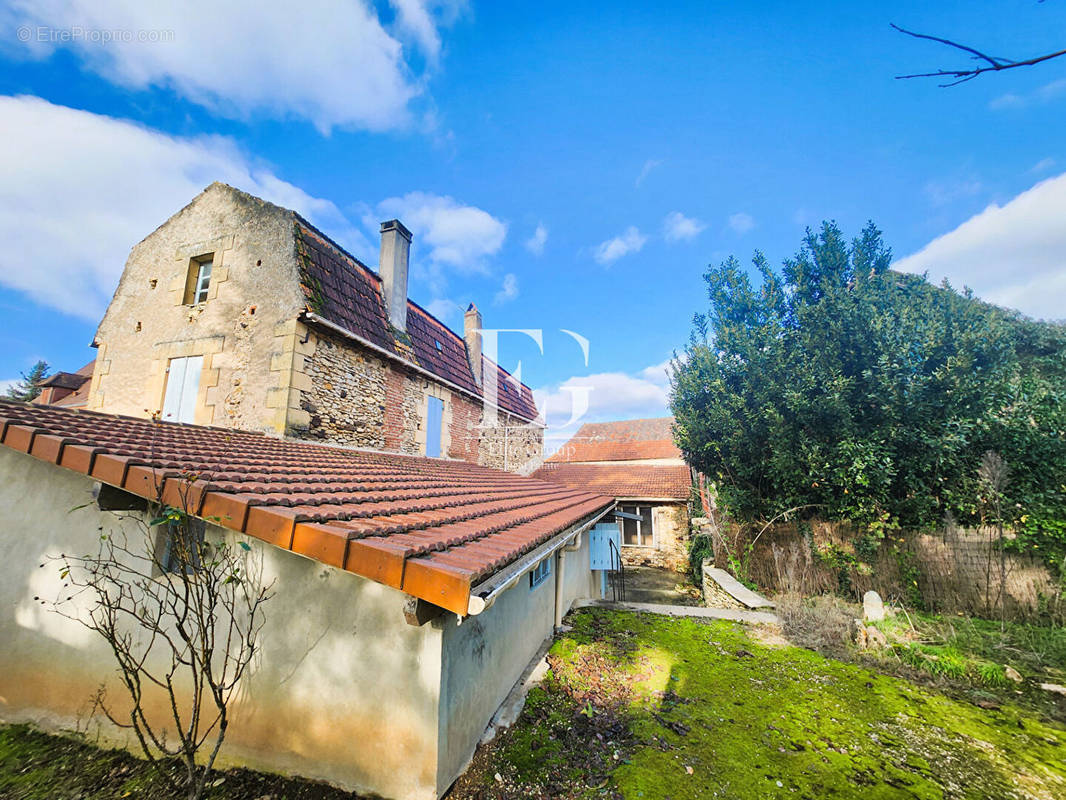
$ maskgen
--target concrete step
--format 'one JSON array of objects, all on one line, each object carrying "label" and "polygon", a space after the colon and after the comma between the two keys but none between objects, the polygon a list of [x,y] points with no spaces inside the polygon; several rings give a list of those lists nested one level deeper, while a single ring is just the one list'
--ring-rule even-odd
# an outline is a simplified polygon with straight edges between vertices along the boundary
[{"label": "concrete step", "polygon": [[728,573],[721,569],[704,566],[704,577],[712,580],[724,591],[742,605],[749,609],[774,608],[773,603],[745,586]]}]

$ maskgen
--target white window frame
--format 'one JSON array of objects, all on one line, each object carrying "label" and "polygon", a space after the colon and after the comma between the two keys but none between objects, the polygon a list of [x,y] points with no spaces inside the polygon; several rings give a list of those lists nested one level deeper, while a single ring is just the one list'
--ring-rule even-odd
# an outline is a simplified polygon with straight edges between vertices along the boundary
[{"label": "white window frame", "polygon": [[195,262],[196,266],[196,275],[192,297],[192,304],[195,305],[206,302],[208,293],[213,265],[213,254]]},{"label": "white window frame", "polygon": [[[657,549],[657,534],[655,518],[655,506],[647,503],[620,503],[618,507],[620,511],[640,515],[642,508],[648,508],[651,529],[650,534],[643,531],[643,519],[637,520],[629,520],[621,519],[622,547],[646,549]],[[637,539],[639,543],[631,544],[625,541],[625,531],[624,526],[626,522],[634,522],[637,526]]]}]

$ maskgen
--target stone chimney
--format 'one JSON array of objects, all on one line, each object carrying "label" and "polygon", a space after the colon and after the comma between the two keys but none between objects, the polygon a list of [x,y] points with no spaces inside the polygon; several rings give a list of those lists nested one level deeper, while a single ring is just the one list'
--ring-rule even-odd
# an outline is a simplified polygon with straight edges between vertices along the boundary
[{"label": "stone chimney", "polygon": [[395,219],[381,223],[381,240],[379,264],[379,273],[382,280],[383,297],[388,321],[395,328],[402,332],[406,332],[408,270],[410,245],[412,238],[411,232],[399,221]]},{"label": "stone chimney", "polygon": [[483,363],[482,354],[482,337],[480,331],[482,327],[482,316],[475,304],[471,303],[465,313],[464,318],[464,339],[471,368],[477,385],[481,388],[483,381],[482,367]]}]

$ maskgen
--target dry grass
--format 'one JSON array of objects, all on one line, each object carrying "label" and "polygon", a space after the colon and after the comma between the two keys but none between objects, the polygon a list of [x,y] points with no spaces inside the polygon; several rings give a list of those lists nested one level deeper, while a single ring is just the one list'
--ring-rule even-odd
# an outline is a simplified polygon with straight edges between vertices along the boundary
[{"label": "dry grass", "polygon": [[861,608],[852,605],[833,595],[823,595],[807,598],[796,592],[780,594],[775,598],[776,610],[785,636],[796,645],[821,652],[836,652],[846,648],[850,640],[850,628],[851,620],[862,616]]}]

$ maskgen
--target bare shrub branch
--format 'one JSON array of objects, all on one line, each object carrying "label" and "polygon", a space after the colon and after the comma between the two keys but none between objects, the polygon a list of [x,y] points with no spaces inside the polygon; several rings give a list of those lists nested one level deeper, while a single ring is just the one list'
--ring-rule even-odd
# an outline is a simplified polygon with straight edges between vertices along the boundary
[{"label": "bare shrub branch", "polygon": [[182,510],[151,503],[148,514],[126,513],[121,518],[134,523],[136,534],[120,523],[112,532],[102,532],[96,553],[79,557],[63,554],[41,568],[58,567],[63,584],[60,595],[46,603],[57,613],[83,625],[104,639],[114,658],[129,711],[110,702],[103,685],[93,697],[93,708],[115,725],[133,732],[145,756],[173,786],[191,800],[200,799],[228,730],[230,705],[242,680],[253,666],[265,620],[263,606],[273,595],[273,584],[263,585],[261,559],[255,559],[248,544],[206,541],[201,523]]}]

